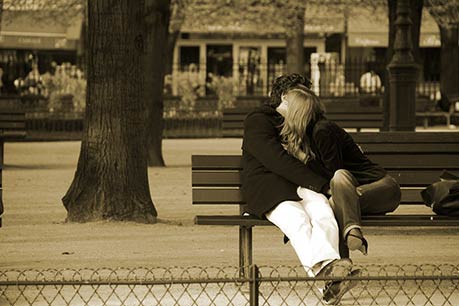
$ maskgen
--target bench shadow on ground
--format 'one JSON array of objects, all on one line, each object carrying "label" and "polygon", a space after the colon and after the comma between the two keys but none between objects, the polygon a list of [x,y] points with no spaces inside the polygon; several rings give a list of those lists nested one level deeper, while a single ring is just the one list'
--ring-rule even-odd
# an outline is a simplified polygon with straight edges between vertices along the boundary
[{"label": "bench shadow on ground", "polygon": [[77,167],[73,164],[64,164],[60,163],[50,164],[13,164],[7,163],[3,165],[3,170],[17,170],[21,171],[30,170],[47,170],[66,169],[70,169],[75,168]]}]

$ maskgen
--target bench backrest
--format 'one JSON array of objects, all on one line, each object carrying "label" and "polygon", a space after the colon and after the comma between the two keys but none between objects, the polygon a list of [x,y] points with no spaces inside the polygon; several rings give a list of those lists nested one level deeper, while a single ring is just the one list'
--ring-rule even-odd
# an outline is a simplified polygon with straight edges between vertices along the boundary
[{"label": "bench backrest", "polygon": [[[383,132],[379,133],[361,132],[359,133],[350,133],[371,160],[380,164],[399,182],[402,188],[402,197],[401,204],[423,204],[420,194],[420,191],[428,185],[439,180],[439,176],[444,168],[459,175],[459,132]],[[245,205],[240,190],[241,155],[192,155],[192,204],[228,204]]]},{"label": "bench backrest", "polygon": [[[354,128],[358,129],[365,128],[381,128],[383,125],[383,110],[382,106],[373,104],[367,104],[363,103],[357,99],[352,100],[347,100],[339,101],[335,100],[329,101],[324,101],[327,117],[335,122],[340,126],[344,128]],[[241,137],[243,134],[243,126],[245,118],[253,109],[253,107],[242,108],[225,109],[223,110],[222,123],[222,132],[224,137]]]},{"label": "bench backrest", "polygon": [[26,134],[26,125],[25,112],[17,110],[6,110],[0,109],[0,139],[16,139],[23,138]]}]

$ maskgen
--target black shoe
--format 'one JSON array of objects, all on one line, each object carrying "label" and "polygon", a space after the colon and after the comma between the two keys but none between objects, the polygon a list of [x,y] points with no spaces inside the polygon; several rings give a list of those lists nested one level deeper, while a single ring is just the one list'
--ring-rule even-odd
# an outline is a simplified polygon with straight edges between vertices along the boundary
[{"label": "black shoe", "polygon": [[344,258],[340,259],[336,259],[332,261],[325,266],[320,270],[316,276],[317,277],[344,277],[348,276],[351,271],[352,267],[352,263],[351,259],[347,258]]},{"label": "black shoe", "polygon": [[[360,231],[359,229],[358,234],[353,234],[350,232],[347,234],[346,239],[346,243],[349,249],[349,250],[353,251],[354,250],[359,250],[363,255],[367,255],[368,253],[368,243],[366,239],[365,239]],[[348,241],[349,237],[353,237],[358,239],[361,242],[356,245],[352,245],[348,243]]]},{"label": "black shoe", "polygon": [[[323,292],[323,302],[327,305],[335,305],[339,303],[341,299],[344,295],[358,284],[358,280],[346,280],[342,281],[332,281],[327,283]],[[361,269],[355,269],[347,275],[351,277],[358,277],[361,273]]]}]

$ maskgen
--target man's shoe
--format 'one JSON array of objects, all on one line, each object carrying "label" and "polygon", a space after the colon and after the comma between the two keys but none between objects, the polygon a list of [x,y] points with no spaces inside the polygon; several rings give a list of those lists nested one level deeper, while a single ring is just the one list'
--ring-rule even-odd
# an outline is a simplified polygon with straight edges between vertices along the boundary
[{"label": "man's shoe", "polygon": [[[346,280],[342,281],[332,281],[327,284],[323,292],[323,302],[327,305],[335,305],[339,303],[344,294],[348,292],[358,284],[358,280]],[[360,269],[356,269],[351,271],[348,276],[352,277],[356,277],[362,274]]]},{"label": "man's shoe", "polygon": [[344,277],[348,276],[351,271],[352,267],[352,263],[351,259],[347,258],[344,258],[340,259],[336,259],[332,261],[325,266],[320,270],[316,276],[317,277]]}]

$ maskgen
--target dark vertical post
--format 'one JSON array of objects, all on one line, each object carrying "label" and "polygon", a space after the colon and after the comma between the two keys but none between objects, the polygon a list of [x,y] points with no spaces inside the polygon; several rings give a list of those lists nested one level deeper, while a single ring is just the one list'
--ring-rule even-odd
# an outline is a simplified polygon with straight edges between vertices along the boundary
[{"label": "dark vertical post", "polygon": [[248,277],[248,271],[249,267],[252,263],[252,226],[241,226],[239,230],[239,254],[240,276],[243,277]]},{"label": "dark vertical post", "polygon": [[259,270],[257,266],[256,265],[252,265],[251,267],[250,265],[250,298],[249,302],[250,306],[258,306],[259,304]]},{"label": "dark vertical post", "polygon": [[396,33],[394,45],[394,53],[391,61],[388,66],[390,82],[389,113],[389,129],[392,131],[414,131],[416,126],[415,113],[416,85],[418,68],[412,53],[411,27],[412,23],[410,17],[410,0],[397,0],[397,6]]},{"label": "dark vertical post", "polygon": [[3,160],[4,152],[4,140],[2,139],[0,139],[0,227],[2,227],[2,217],[4,209],[3,207],[2,192],[2,174],[3,166],[4,158]]}]

